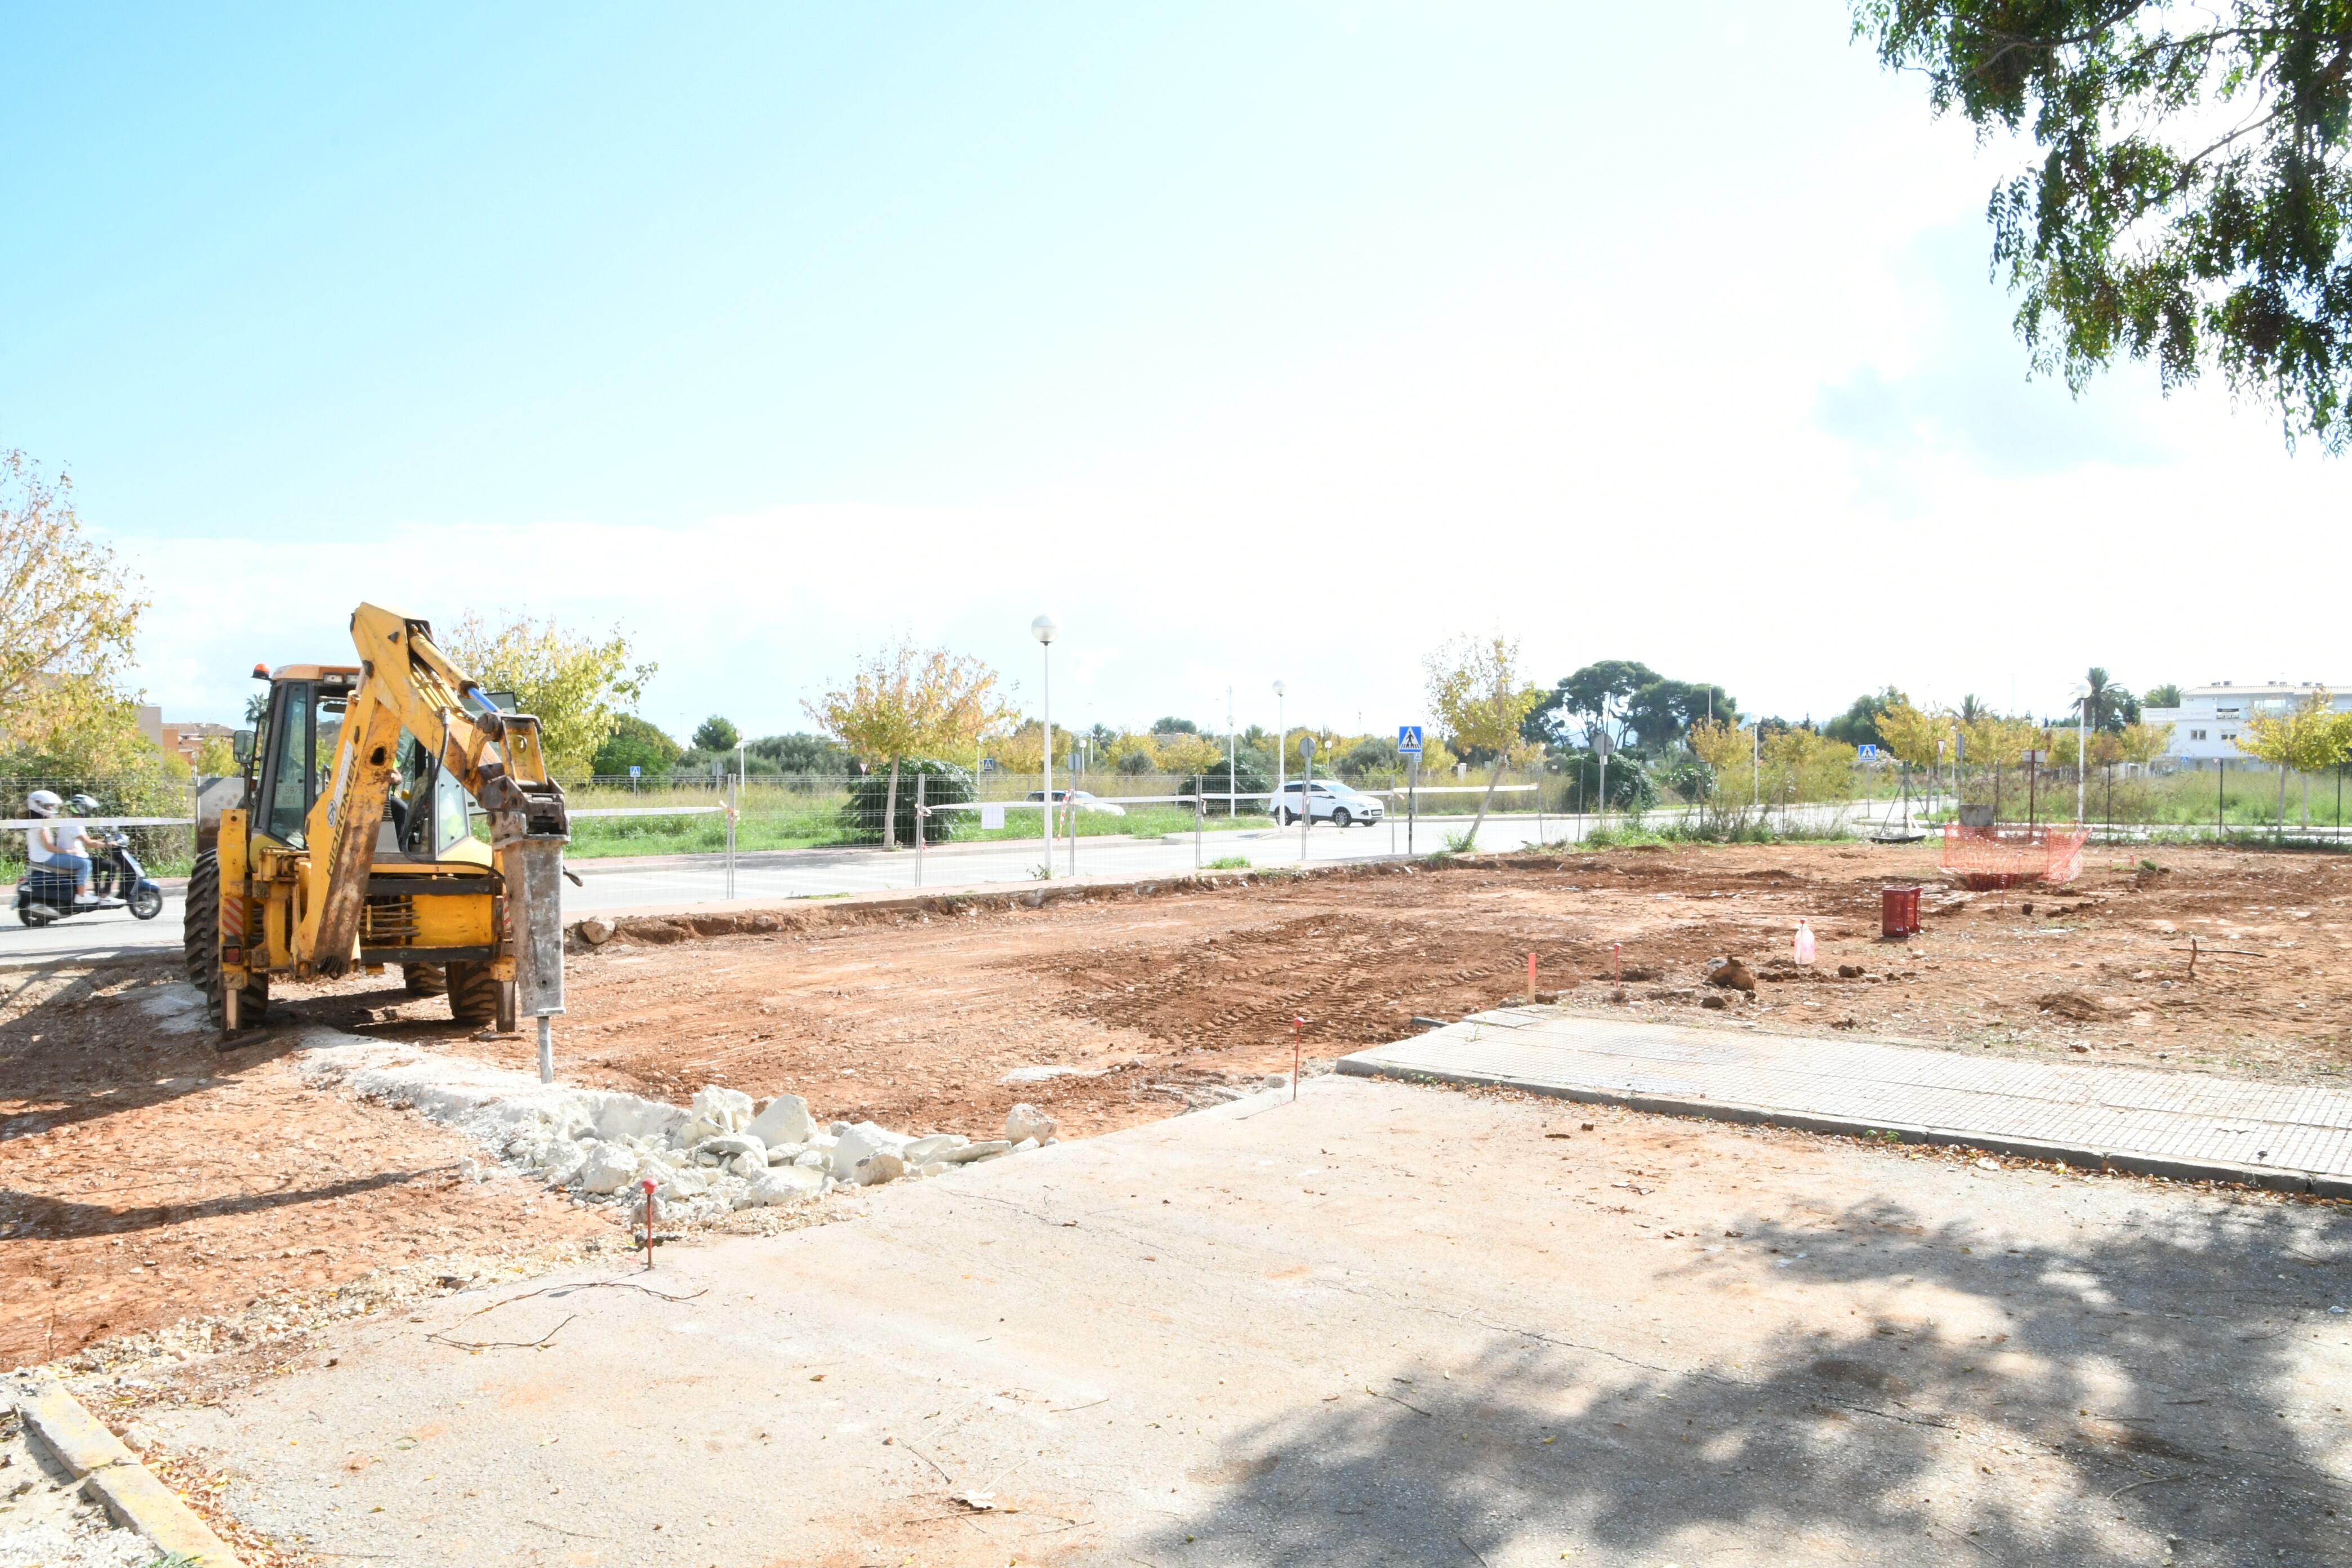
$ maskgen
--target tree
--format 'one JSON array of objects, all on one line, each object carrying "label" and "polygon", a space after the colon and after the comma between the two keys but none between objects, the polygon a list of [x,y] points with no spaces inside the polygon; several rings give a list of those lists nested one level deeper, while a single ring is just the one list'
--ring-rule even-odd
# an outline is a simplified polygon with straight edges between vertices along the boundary
[{"label": "tree", "polygon": [[242,771],[236,756],[234,745],[226,737],[211,735],[203,738],[199,744],[193,769],[198,775],[205,777],[223,777],[237,774]]},{"label": "tree", "polygon": [[115,680],[130,667],[138,621],[149,605],[133,576],[117,565],[110,550],[86,534],[74,507],[70,476],[48,481],[27,454],[12,449],[0,453],[0,743],[43,745],[51,735],[83,720],[91,705],[115,700]]},{"label": "tree", "polygon": [[[2306,774],[2331,770],[2352,754],[2352,714],[2336,712],[2330,693],[2319,688],[2281,714],[2252,710],[2234,742],[2238,749],[2280,769],[2278,830],[2283,832],[2288,770]],[[2307,828],[2309,820],[2308,780],[2305,776],[2302,821]]]},{"label": "tree", "polygon": [[659,728],[634,713],[615,717],[611,731],[593,755],[593,773],[599,776],[625,776],[634,765],[647,776],[666,773],[678,762],[684,748]]},{"label": "tree", "polygon": [[764,737],[749,742],[748,752],[773,763],[781,773],[809,775],[846,774],[850,770],[850,759],[841,748],[824,736],[802,732]]},{"label": "tree", "polygon": [[1180,733],[1196,735],[1201,733],[1198,724],[1191,720],[1170,716],[1158,719],[1151,727],[1151,734],[1166,734]]},{"label": "tree", "polygon": [[2088,689],[2088,696],[2077,700],[2077,706],[2087,709],[2087,723],[2090,729],[2118,733],[2122,728],[2139,720],[2140,703],[2129,690],[2112,682],[2106,670],[2101,667],[2092,667],[2087,672],[2084,684]]},{"label": "tree", "polygon": [[2182,699],[2179,686],[2176,684],[2165,683],[2150,688],[2144,695],[2142,700],[2147,707],[2169,709],[2180,707]]},{"label": "tree", "polygon": [[1491,752],[1495,763],[1466,841],[1474,844],[1505,766],[1531,751],[1522,737],[1522,721],[1545,698],[1541,689],[1526,684],[1517,668],[1517,644],[1498,635],[1486,640],[1461,639],[1430,654],[1425,660],[1428,698],[1433,714],[1442,722],[1456,750]]},{"label": "tree", "polygon": [[1560,679],[1549,694],[1539,693],[1529,717],[1540,710],[1544,720],[1534,734],[1522,733],[1521,740],[1566,745],[1570,738],[1562,714],[1577,719],[1582,742],[1589,746],[1595,732],[1607,733],[1612,745],[1622,748],[1632,736],[1627,712],[1636,693],[1662,679],[1653,669],[1638,661],[1612,659],[1594,662]]},{"label": "tree", "polygon": [[2141,722],[2127,724],[2117,734],[2121,751],[2120,760],[2144,766],[2156,761],[2168,750],[2173,726],[2169,723],[2153,724]]},{"label": "tree", "polygon": [[1955,723],[1951,715],[1939,710],[1922,711],[1905,699],[1883,708],[1876,717],[1874,728],[1880,739],[1876,742],[1897,760],[1913,767],[1933,768],[1950,750]]},{"label": "tree", "polygon": [[2346,249],[2352,195],[2352,18],[2339,0],[2220,0],[2192,7],[2131,0],[1854,0],[1855,27],[1888,67],[1924,72],[1935,112],[1958,110],[1980,132],[2030,131],[2042,156],[1992,195],[1993,258],[2021,296],[2014,322],[2039,371],[2057,371],[2077,391],[2120,353],[2154,361],[2168,390],[2218,366],[2232,388],[2275,403],[2289,443],[2305,431],[2342,450],[2352,381],[2352,260]]},{"label": "tree", "polygon": [[1682,740],[1693,725],[1713,718],[1737,719],[1736,706],[1721,687],[1658,678],[1642,686],[1632,694],[1625,706],[1626,724],[1640,746],[1661,750]]},{"label": "tree", "polygon": [[651,661],[632,665],[629,639],[616,627],[602,640],[564,633],[554,621],[517,615],[494,628],[470,610],[438,641],[443,649],[486,690],[513,691],[521,710],[537,717],[550,773],[560,778],[576,779],[593,773],[595,754],[614,728],[618,717],[639,702],[657,667]]},{"label": "tree", "polygon": [[1011,717],[1013,710],[995,699],[996,673],[982,661],[939,649],[920,651],[903,642],[859,662],[847,687],[805,706],[827,733],[851,753],[872,766],[887,761],[891,766],[884,815],[886,848],[896,848],[897,791],[902,762],[916,755],[961,754],[977,750],[982,736]]},{"label": "tree", "polygon": [[740,740],[740,732],[732,722],[722,716],[714,714],[705,719],[693,733],[692,743],[695,749],[709,752],[724,752],[735,750]]},{"label": "tree", "polygon": [[1898,704],[1908,706],[1909,699],[1890,684],[1877,693],[1865,693],[1854,700],[1845,713],[1831,721],[1822,727],[1822,732],[1832,740],[1852,746],[1882,744],[1884,740],[1878,723],[1879,717],[1889,708]]}]

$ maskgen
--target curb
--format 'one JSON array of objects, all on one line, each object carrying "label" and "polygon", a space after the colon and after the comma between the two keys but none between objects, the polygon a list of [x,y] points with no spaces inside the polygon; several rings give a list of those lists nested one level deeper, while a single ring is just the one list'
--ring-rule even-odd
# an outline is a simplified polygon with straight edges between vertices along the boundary
[{"label": "curb", "polygon": [[29,1433],[58,1460],[117,1522],[140,1533],[165,1557],[179,1556],[205,1568],[243,1568],[234,1552],[116,1436],[97,1420],[61,1384],[47,1380],[28,1389],[19,1388],[16,1402]]},{"label": "curb", "polygon": [[1535,1081],[1513,1077],[1398,1066],[1370,1060],[1360,1054],[1339,1058],[1334,1069],[1339,1074],[1407,1085],[1433,1082],[1466,1086],[1501,1087],[1573,1102],[1612,1105],[1641,1112],[1775,1127],[1836,1136],[1891,1135],[1903,1143],[1958,1147],[2023,1159],[2053,1161],[2181,1183],[2211,1182],[2285,1193],[2352,1200],[2352,1178],[2301,1170],[2172,1158],[1960,1129],[1938,1128],[1885,1121],[1869,1122],[1758,1105]]}]

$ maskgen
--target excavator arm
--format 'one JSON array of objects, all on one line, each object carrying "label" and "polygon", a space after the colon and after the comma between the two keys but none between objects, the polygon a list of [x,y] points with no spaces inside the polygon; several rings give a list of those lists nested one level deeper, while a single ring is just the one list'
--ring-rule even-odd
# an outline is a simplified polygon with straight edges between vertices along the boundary
[{"label": "excavator arm", "polygon": [[306,826],[310,854],[297,945],[324,975],[339,975],[352,963],[381,826],[394,781],[403,731],[415,738],[489,814],[495,858],[507,886],[501,940],[515,957],[520,1014],[542,1016],[562,1011],[559,879],[568,823],[562,790],[548,777],[536,718],[500,711],[433,642],[428,623],[378,606],[362,604],[351,621],[362,674],[347,709],[330,782],[313,805]]}]

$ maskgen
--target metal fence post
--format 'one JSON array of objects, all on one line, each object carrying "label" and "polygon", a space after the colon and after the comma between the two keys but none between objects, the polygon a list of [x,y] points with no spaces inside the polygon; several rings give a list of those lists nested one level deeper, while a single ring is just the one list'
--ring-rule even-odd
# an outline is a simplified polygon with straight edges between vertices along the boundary
[{"label": "metal fence post", "polygon": [[925,773],[918,772],[915,777],[914,836],[915,841],[915,885],[919,889],[924,885],[924,854],[926,839]]},{"label": "metal fence post", "polygon": [[742,780],[740,774],[732,781],[731,798],[726,815],[725,897],[731,900],[737,896],[737,823],[742,797]]},{"label": "metal fence post", "polygon": [[1198,874],[1203,868],[1204,815],[1204,800],[1201,795],[1196,794],[1193,803],[1195,806],[1195,870]]}]

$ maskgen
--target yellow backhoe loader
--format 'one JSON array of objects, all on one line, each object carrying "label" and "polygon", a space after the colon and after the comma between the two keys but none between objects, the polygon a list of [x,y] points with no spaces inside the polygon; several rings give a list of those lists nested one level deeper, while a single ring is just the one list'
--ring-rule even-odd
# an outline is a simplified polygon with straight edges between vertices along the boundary
[{"label": "yellow backhoe loader", "polygon": [[[297,665],[253,672],[270,685],[266,716],[250,741],[241,735],[246,786],[241,808],[222,812],[215,847],[199,856],[188,886],[184,951],[188,979],[205,992],[226,1040],[262,1019],[273,977],[302,980],[401,966],[410,993],[446,993],[456,1020],[514,1030],[520,1016],[539,1018],[545,1071],[549,1017],[563,1011],[559,884],[568,826],[563,791],[547,776],[536,718],[504,710],[434,645],[427,622],[363,604],[351,620],[357,666]],[[488,819],[489,842],[475,834],[476,809]]]}]

